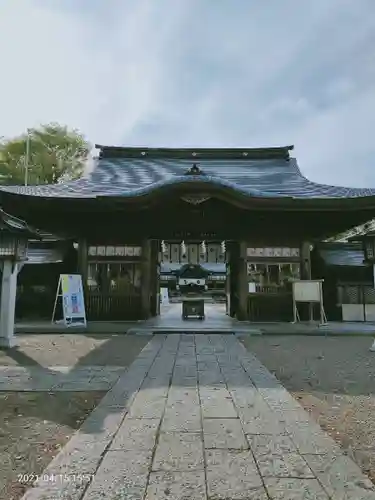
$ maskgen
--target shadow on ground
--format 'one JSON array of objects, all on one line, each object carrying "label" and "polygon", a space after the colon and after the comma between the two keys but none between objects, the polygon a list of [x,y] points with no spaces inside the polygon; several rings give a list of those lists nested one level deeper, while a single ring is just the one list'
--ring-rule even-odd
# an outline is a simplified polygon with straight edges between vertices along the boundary
[{"label": "shadow on ground", "polygon": [[[94,366],[108,367],[113,366],[126,368],[131,365],[142,349],[149,341],[151,337],[115,335],[90,335],[86,334],[74,335],[34,335],[28,334],[23,336],[19,334],[20,345],[11,349],[0,351],[0,365],[20,367],[33,367],[38,368],[38,377],[49,377],[56,373],[47,366],[70,366],[59,356],[59,352],[54,352],[54,345],[58,344],[57,339],[66,338],[67,342],[63,349],[71,349],[80,344],[82,349],[82,338],[88,338],[94,340],[96,345],[89,343],[88,351],[80,357],[75,357],[74,364],[69,372],[60,374],[59,382],[63,383],[67,380],[71,381],[76,370],[83,367]],[[61,401],[65,401],[67,409],[74,404],[70,401],[70,394],[80,395],[89,391],[77,391],[73,393],[67,389],[67,391],[52,391],[47,392],[27,391],[18,392],[19,397],[24,399],[29,398],[32,404],[23,406],[23,411],[29,411],[29,415],[23,414],[24,417],[37,418],[54,422],[63,426],[67,425],[76,429],[80,427],[81,421],[73,422],[71,416],[74,412],[55,411],[58,405],[62,409]],[[98,404],[107,391],[94,390],[96,404]],[[102,428],[99,424],[97,428],[92,428],[93,433],[100,432]],[[13,393],[9,390],[9,397],[12,398]],[[39,344],[35,339],[40,339]],[[79,337],[78,341],[75,337]]]}]

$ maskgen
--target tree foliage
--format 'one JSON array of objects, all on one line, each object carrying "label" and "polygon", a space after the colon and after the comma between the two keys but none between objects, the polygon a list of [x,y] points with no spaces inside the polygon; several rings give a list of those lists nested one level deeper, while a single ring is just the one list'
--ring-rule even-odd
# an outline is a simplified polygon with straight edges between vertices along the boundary
[{"label": "tree foliage", "polygon": [[83,173],[90,150],[90,145],[79,132],[58,124],[52,123],[35,128],[29,129],[27,134],[7,140],[0,140],[0,183],[11,185],[20,185],[25,184],[25,177],[27,169],[27,183],[31,185],[42,184],[51,184],[79,178]]}]

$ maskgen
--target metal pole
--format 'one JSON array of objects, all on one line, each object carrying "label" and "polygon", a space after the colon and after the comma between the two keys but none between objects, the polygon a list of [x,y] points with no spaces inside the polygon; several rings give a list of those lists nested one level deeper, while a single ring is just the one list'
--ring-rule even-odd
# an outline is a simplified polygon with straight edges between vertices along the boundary
[{"label": "metal pole", "polygon": [[28,172],[29,164],[30,146],[30,133],[29,129],[27,129],[26,148],[25,167],[25,186],[29,185],[28,184]]}]

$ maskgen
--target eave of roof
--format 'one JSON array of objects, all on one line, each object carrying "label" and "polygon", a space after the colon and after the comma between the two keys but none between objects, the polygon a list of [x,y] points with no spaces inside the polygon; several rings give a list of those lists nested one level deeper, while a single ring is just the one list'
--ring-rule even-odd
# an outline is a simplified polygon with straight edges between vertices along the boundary
[{"label": "eave of roof", "polygon": [[348,241],[351,242],[362,242],[368,238],[374,238],[375,236],[375,230],[371,230],[365,233],[356,235],[348,238]]},{"label": "eave of roof", "polygon": [[364,252],[361,244],[356,243],[332,242],[325,242],[317,245],[317,251],[327,266],[366,267],[364,260]]},{"label": "eave of roof", "polygon": [[40,239],[40,234],[36,229],[32,228],[24,221],[5,212],[4,210],[0,209],[0,230],[9,233],[16,235],[25,237],[30,238]]}]

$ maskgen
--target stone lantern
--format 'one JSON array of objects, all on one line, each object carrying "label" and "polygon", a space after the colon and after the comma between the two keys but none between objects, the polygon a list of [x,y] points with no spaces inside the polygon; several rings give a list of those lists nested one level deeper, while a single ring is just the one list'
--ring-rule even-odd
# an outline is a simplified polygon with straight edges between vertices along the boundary
[{"label": "stone lantern", "polygon": [[28,238],[39,238],[37,231],[33,230],[24,222],[6,213],[0,209],[0,259],[1,281],[0,304],[0,347],[7,348],[13,347],[16,344],[14,334],[15,309],[17,285],[17,276],[24,263],[27,259]]}]

